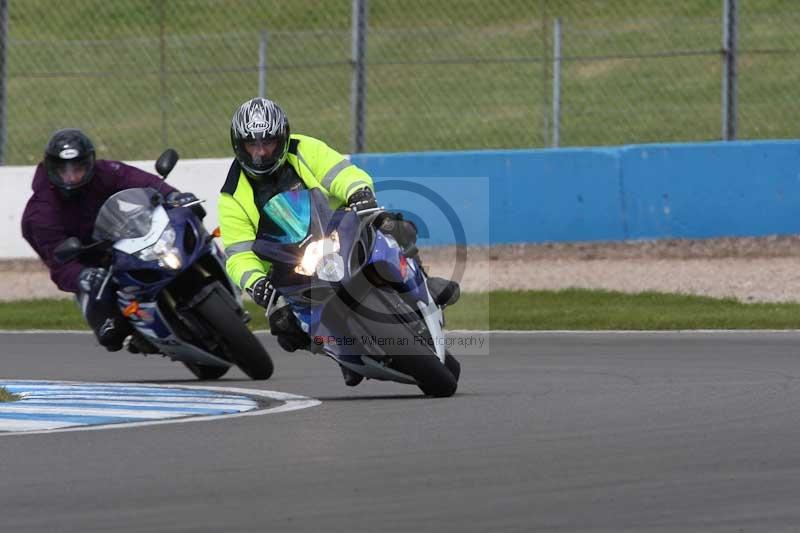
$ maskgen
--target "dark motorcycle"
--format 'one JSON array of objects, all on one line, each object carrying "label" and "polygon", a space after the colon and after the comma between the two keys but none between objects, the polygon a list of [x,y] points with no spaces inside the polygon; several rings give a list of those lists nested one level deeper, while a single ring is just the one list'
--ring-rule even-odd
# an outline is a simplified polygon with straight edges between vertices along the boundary
[{"label": "dark motorcycle", "polygon": [[[251,378],[258,380],[268,379],[273,374],[273,363],[267,351],[246,325],[250,318],[242,306],[241,293],[226,274],[224,253],[213,240],[192,208],[194,204],[167,209],[160,194],[153,189],[135,188],[118,192],[106,200],[97,215],[93,237],[96,241],[85,246],[75,237],[67,239],[56,250],[56,257],[63,261],[87,254],[102,257],[102,262],[108,269],[107,283],[112,277],[116,284],[118,306],[135,331],[130,344],[142,353],[158,353],[183,363],[198,379],[216,379],[223,376],[234,363]],[[164,179],[177,162],[178,156],[174,150],[167,150],[156,163],[156,169]]]}]

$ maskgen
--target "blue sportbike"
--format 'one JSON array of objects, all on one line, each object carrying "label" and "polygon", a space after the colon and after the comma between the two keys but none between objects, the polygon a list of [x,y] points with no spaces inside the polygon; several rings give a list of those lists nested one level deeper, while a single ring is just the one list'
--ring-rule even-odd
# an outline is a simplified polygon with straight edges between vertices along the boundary
[{"label": "blue sportbike", "polygon": [[[235,364],[251,378],[261,380],[269,378],[273,372],[273,363],[267,351],[246,325],[249,318],[241,303],[241,293],[228,277],[224,265],[224,253],[213,240],[192,208],[192,204],[166,209],[161,195],[153,189],[135,188],[121,191],[108,198],[97,215],[94,231],[95,242],[85,246],[74,236],[57,247],[56,255],[61,261],[85,254],[101,255],[108,270],[107,283],[112,279],[117,289],[117,302],[123,315],[135,331],[129,343],[135,343],[139,352],[161,354],[183,363],[198,379],[218,379]],[[177,153],[168,149],[156,163],[156,169],[165,178],[177,161]]]},{"label": "blue sportbike", "polygon": [[423,271],[392,236],[379,231],[372,222],[383,209],[379,208],[358,212],[347,208],[332,210],[326,196],[318,189],[299,189],[282,192],[271,198],[262,210],[270,222],[263,225],[253,247],[255,254],[272,264],[270,279],[281,299],[273,297],[267,315],[277,306],[288,305],[303,329],[312,339],[310,351],[328,356],[352,371],[368,378],[417,385],[427,396],[446,397],[455,394],[460,373],[460,364],[446,349],[442,310],[434,301]]}]

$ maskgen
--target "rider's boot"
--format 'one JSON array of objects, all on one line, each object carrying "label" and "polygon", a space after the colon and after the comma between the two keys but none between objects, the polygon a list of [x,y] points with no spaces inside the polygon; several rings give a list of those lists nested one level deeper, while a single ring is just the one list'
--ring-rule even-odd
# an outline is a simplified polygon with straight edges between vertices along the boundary
[{"label": "rider's boot", "polygon": [[345,383],[348,386],[353,387],[359,384],[364,378],[363,376],[351,370],[344,365],[340,365],[340,366]]},{"label": "rider's boot", "polygon": [[428,277],[427,280],[428,286],[434,301],[437,305],[441,307],[455,304],[458,300],[460,296],[460,288],[459,284],[453,281],[438,277]]},{"label": "rider's boot", "polygon": [[85,319],[93,331],[100,345],[112,353],[121,350],[125,339],[132,332],[132,328],[117,306],[115,295],[115,290],[110,283],[105,286],[104,292],[98,296],[98,289],[87,291],[81,290],[77,296],[78,301]]},{"label": "rider's boot", "polygon": [[95,331],[98,342],[109,352],[115,352],[122,349],[125,339],[131,331],[131,327],[124,318],[115,317],[111,316],[106,318]]},{"label": "rider's boot", "polygon": [[426,276],[429,290],[434,301],[438,306],[442,307],[455,304],[460,297],[460,285],[454,281],[439,277],[429,276],[423,264],[422,259],[417,252],[416,247],[414,247],[414,254],[413,258],[417,266]]},{"label": "rider's boot", "polygon": [[290,305],[285,305],[274,310],[269,316],[270,332],[276,336],[279,344],[283,349],[289,352],[293,352],[299,349],[306,349],[311,345],[311,340],[308,334],[302,330],[298,320],[292,311]]}]

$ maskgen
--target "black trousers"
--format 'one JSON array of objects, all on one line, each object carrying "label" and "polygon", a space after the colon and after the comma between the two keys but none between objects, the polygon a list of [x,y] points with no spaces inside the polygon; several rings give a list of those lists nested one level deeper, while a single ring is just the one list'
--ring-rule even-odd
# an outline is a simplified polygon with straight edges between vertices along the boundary
[{"label": "black trousers", "polygon": [[116,286],[110,279],[98,297],[98,290],[88,292],[80,291],[77,295],[78,302],[85,319],[93,331],[99,343],[110,351],[121,350],[124,339],[134,331],[122,314],[116,301]]}]

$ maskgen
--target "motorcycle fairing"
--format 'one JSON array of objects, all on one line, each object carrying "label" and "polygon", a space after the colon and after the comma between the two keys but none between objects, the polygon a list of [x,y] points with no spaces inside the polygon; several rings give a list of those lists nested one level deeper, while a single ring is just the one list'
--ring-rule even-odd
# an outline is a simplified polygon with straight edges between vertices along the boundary
[{"label": "motorcycle fairing", "polygon": [[[292,242],[278,236],[273,239],[258,237],[252,249],[258,257],[273,263],[271,279],[280,294],[291,306],[302,327],[312,338],[312,351],[324,354],[358,373],[370,378],[414,384],[417,380],[382,364],[386,357],[381,351],[358,339],[348,343],[348,335],[353,336],[355,331],[370,331],[348,322],[346,316],[355,312],[350,308],[375,290],[368,278],[368,268],[377,272],[383,282],[396,290],[408,313],[420,312],[424,318],[420,331],[431,336],[437,357],[444,363],[444,348],[441,310],[435,304],[427,287],[424,274],[413,259],[408,259],[394,238],[379,231],[350,210],[332,212],[325,197],[318,190],[301,191],[311,206],[307,219],[308,229],[302,237],[297,225],[291,226]],[[297,274],[293,269],[301,260],[308,244],[329,236],[335,230],[338,234],[340,246],[338,253],[344,258],[345,275],[342,282],[330,282]],[[298,196],[291,201],[300,201],[303,197],[293,190],[289,194]],[[368,249],[358,250],[359,242],[365,243]],[[298,210],[305,218],[307,211]],[[393,312],[387,308],[383,312]]]},{"label": "motorcycle fairing", "polygon": [[133,254],[155,244],[169,225],[170,219],[167,212],[163,206],[158,206],[154,209],[151,226],[149,232],[140,237],[121,239],[114,242],[113,248],[127,254]]},{"label": "motorcycle fairing", "polygon": [[[123,239],[116,242],[112,248],[121,253],[115,255],[115,273],[121,287],[139,286],[139,290],[132,293],[143,300],[152,300],[183,271],[195,264],[202,255],[210,253],[219,258],[214,245],[206,245],[207,232],[194,216],[189,208],[174,208],[168,211],[159,206],[153,215],[159,215],[158,224],[154,221],[153,228],[147,240]],[[175,232],[175,245],[181,260],[181,268],[177,270],[170,270],[159,267],[158,260],[145,261],[133,254],[153,245],[170,225]],[[134,271],[147,271],[149,275],[146,281],[135,277],[130,273]],[[187,241],[194,241],[193,249],[186,249],[185,245]],[[193,239],[187,239],[187,231],[193,232]]]}]

